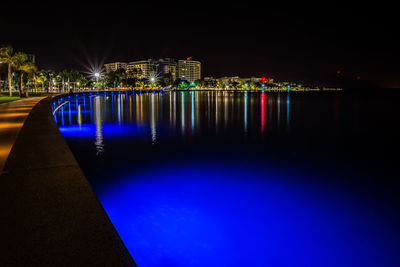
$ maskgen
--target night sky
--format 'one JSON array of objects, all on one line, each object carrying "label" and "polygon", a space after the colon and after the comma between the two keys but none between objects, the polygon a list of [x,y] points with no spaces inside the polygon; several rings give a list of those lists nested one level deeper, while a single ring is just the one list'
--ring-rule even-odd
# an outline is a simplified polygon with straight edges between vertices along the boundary
[{"label": "night sky", "polygon": [[[337,2],[333,5],[295,4],[276,5],[271,2],[260,3],[248,1],[243,3],[208,1],[193,1],[184,3],[147,1],[141,3],[110,1],[106,3],[77,1],[28,3],[10,1],[9,14],[1,13],[0,44],[10,44],[17,50],[36,54],[38,67],[59,70],[72,68],[84,71],[90,66],[115,61],[131,61],[150,58],[161,58],[165,57],[186,58],[190,56],[202,62],[202,76],[258,76],[265,75],[276,79],[304,83],[309,85],[359,87],[400,87],[399,19],[396,8],[381,1],[368,4],[353,4]],[[337,75],[337,70],[341,70],[341,76]]]}]

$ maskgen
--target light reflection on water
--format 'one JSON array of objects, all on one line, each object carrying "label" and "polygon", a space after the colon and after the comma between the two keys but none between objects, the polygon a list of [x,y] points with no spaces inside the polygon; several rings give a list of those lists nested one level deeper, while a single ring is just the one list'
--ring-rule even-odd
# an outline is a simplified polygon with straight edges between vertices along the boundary
[{"label": "light reflection on water", "polygon": [[95,116],[96,134],[95,144],[97,152],[97,156],[98,155],[102,153],[104,148],[103,143],[102,123],[101,113],[102,114],[101,108],[100,97],[96,96],[98,97],[94,97],[95,104],[95,108],[94,112]]},{"label": "light reflection on water", "polygon": [[[378,166],[379,176],[372,171],[369,177],[356,171],[356,165],[362,163],[363,168],[378,164],[377,157],[381,144],[374,146],[374,140],[388,140],[393,148],[399,147],[390,134],[397,134],[386,121],[392,122],[399,118],[388,106],[379,106],[371,114],[368,102],[341,96],[307,95],[240,92],[193,92],[111,92],[59,99],[59,104],[69,101],[55,113],[55,120],[112,221],[139,266],[399,266],[400,237],[396,225],[400,222],[397,210],[398,196],[392,197],[390,204],[378,193],[381,189],[389,196],[389,186],[384,184],[377,190],[385,168]],[[364,187],[368,179],[373,179],[374,188]],[[323,164],[334,164],[331,169],[319,167]],[[354,173],[344,167],[349,163]],[[385,139],[377,137],[385,132]],[[367,147],[363,138],[369,142]]]},{"label": "light reflection on water", "polygon": [[[63,126],[86,123],[92,121],[93,117],[96,128],[96,146],[100,155],[103,149],[102,140],[102,124],[116,122],[120,125],[127,123],[134,123],[145,127],[149,127],[151,139],[153,144],[157,142],[157,132],[158,124],[167,124],[169,130],[176,130],[177,119],[179,116],[181,135],[194,135],[198,131],[200,135],[203,129],[211,130],[217,133],[222,129],[226,131],[232,127],[231,123],[239,118],[243,118],[240,123],[243,134],[247,132],[249,120],[252,125],[253,131],[259,128],[260,133],[264,134],[268,116],[268,124],[272,123],[272,111],[277,109],[277,126],[280,127],[280,113],[286,113],[286,127],[290,126],[290,94],[286,96],[286,107],[281,107],[280,94],[276,103],[272,103],[265,93],[261,93],[256,99],[252,96],[249,103],[249,93],[215,92],[173,92],[168,94],[163,98],[163,94],[150,92],[141,92],[133,94],[119,93],[103,94],[77,98],[73,101],[67,101],[68,108],[61,107],[55,118]],[[69,122],[65,124],[65,112]],[[85,104],[89,100],[89,107]],[[181,101],[176,101],[178,96]],[[164,116],[169,113],[169,117]]]}]

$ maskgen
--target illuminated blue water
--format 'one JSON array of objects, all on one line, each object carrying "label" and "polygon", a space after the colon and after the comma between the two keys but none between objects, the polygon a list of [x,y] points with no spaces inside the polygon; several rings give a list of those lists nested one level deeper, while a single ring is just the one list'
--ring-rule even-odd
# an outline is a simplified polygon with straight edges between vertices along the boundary
[{"label": "illuminated blue water", "polygon": [[[56,100],[66,104],[57,110],[55,117],[61,132],[66,139],[118,232],[139,266],[400,266],[400,242],[396,166],[388,159],[392,149],[397,149],[396,130],[387,125],[387,121],[398,120],[391,107],[380,106],[379,100],[363,99],[345,95],[273,95],[257,93],[193,93],[143,93],[115,93],[72,96]],[[380,115],[371,115],[369,101],[377,105],[374,110]]]}]

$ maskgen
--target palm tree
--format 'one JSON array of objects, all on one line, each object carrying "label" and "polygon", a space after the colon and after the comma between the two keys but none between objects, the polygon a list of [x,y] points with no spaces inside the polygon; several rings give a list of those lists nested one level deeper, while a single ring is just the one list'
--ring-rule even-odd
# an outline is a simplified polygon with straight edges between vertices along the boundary
[{"label": "palm tree", "polygon": [[24,91],[23,82],[23,77],[24,73],[28,74],[29,75],[34,74],[37,70],[36,66],[33,63],[29,61],[27,62],[21,66],[20,66],[19,70],[21,71],[21,88],[22,94],[23,96],[27,96],[27,92]]},{"label": "palm tree", "polygon": [[38,70],[32,62],[28,60],[28,56],[25,53],[19,52],[13,56],[14,65],[16,69],[16,70],[20,71],[20,97],[25,96],[27,95],[24,93],[23,80],[24,73],[30,74],[35,72]]},{"label": "palm tree", "polygon": [[45,74],[45,76],[47,80],[47,90],[45,91],[49,92],[49,90],[52,86],[52,83],[54,87],[55,86],[56,78],[56,74],[55,72],[51,70],[47,70]]},{"label": "palm tree", "polygon": [[34,75],[35,89],[36,94],[38,91],[37,87],[37,83],[42,84],[42,91],[44,91],[44,85],[47,80],[48,80],[47,75],[48,74],[46,70],[40,70]]},{"label": "palm tree", "polygon": [[64,93],[65,89],[65,83],[67,83],[67,89],[69,89],[69,83],[71,76],[70,72],[69,71],[64,69],[64,70],[61,71],[58,75],[58,77],[62,83],[62,90]]},{"label": "palm tree", "polygon": [[116,71],[111,71],[105,74],[105,76],[106,82],[108,87],[109,87],[113,86],[115,91],[116,85],[119,81],[120,80],[118,75]]},{"label": "palm tree", "polygon": [[140,88],[141,86],[142,91],[146,85],[145,79],[141,79],[137,81],[139,82],[137,83]]},{"label": "palm tree", "polygon": [[11,46],[7,46],[5,47],[1,47],[0,50],[0,62],[2,62],[8,65],[8,77],[9,91],[11,97],[12,95],[12,84],[11,69],[14,65],[13,58],[13,49]]},{"label": "palm tree", "polygon": [[35,74],[33,78],[35,90],[35,92],[36,94],[38,90],[37,87],[37,83],[40,83],[41,81],[41,76],[39,76]]}]

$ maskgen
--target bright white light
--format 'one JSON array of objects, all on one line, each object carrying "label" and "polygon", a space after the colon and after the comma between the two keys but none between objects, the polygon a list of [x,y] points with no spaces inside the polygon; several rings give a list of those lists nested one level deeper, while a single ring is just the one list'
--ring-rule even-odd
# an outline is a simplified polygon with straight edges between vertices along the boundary
[{"label": "bright white light", "polygon": [[94,75],[97,79],[100,75],[100,73],[96,72],[95,74],[94,72]]},{"label": "bright white light", "polygon": [[153,76],[150,80],[151,80],[152,83],[153,81],[154,83],[155,79]]}]

